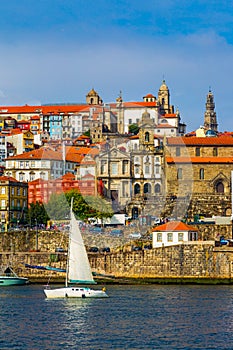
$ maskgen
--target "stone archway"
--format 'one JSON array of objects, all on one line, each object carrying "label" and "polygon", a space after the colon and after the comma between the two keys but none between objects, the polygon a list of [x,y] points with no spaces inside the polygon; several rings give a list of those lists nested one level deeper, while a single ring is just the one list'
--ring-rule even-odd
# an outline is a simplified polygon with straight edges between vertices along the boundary
[{"label": "stone archway", "polygon": [[224,185],[222,181],[218,181],[215,186],[215,189],[216,193],[224,193]]}]

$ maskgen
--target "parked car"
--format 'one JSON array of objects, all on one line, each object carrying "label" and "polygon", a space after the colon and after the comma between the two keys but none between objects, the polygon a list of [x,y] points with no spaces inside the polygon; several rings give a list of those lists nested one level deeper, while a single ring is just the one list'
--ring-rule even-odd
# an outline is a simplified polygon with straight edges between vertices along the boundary
[{"label": "parked car", "polygon": [[143,248],[139,246],[135,246],[131,249],[134,251],[141,251],[142,249]]},{"label": "parked car", "polygon": [[227,245],[229,242],[229,240],[225,239],[224,236],[221,236],[220,239],[220,245]]},{"label": "parked car", "polygon": [[91,247],[89,250],[89,252],[93,252],[97,253],[99,251],[98,247]]},{"label": "parked car", "polygon": [[92,227],[88,230],[91,232],[96,233],[103,233],[103,229],[100,227],[96,227],[98,226],[94,227]]},{"label": "parked car", "polygon": [[110,234],[115,236],[119,236],[123,235],[123,230],[119,229],[113,229],[115,230],[111,230],[110,233]]},{"label": "parked car", "polygon": [[109,247],[105,247],[100,250],[103,252],[110,253],[110,248]]},{"label": "parked car", "polygon": [[133,233],[129,234],[128,238],[129,236],[129,238],[140,239],[142,237],[141,233],[137,232],[139,233]]},{"label": "parked car", "polygon": [[66,250],[65,249],[61,247],[57,247],[56,249],[55,247],[55,252],[60,253],[66,252]]},{"label": "parked car", "polygon": [[152,249],[152,244],[146,244],[148,245],[144,245],[143,249],[145,250],[149,250]]}]

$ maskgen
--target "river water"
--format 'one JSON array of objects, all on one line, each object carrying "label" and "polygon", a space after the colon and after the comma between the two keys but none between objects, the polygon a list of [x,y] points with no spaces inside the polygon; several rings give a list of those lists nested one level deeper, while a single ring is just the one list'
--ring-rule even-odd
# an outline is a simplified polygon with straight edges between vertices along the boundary
[{"label": "river water", "polygon": [[81,349],[96,350],[111,349],[233,349],[233,286],[161,285],[111,285],[106,287],[110,298],[104,299],[71,299],[51,300],[45,299],[42,285],[30,285],[15,287],[0,287],[0,349],[28,350]]}]

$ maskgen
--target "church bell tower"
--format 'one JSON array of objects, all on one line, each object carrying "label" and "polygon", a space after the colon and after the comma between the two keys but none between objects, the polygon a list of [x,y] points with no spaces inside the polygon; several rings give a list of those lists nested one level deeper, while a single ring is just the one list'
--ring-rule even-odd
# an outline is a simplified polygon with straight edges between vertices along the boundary
[{"label": "church bell tower", "polygon": [[207,95],[206,106],[206,110],[204,116],[204,127],[208,130],[212,130],[216,132],[218,131],[218,127],[216,114],[215,109],[214,97],[212,92],[210,89]]}]

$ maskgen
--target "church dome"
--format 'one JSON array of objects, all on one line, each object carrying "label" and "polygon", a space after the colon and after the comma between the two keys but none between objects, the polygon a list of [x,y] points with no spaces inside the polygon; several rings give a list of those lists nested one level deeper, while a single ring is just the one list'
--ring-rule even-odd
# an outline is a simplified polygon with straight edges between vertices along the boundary
[{"label": "church dome", "polygon": [[88,96],[98,96],[97,92],[93,89],[91,89],[87,95]]},{"label": "church dome", "polygon": [[208,131],[207,129],[206,136],[207,137],[216,137],[217,135],[217,133],[213,130],[209,129]]},{"label": "church dome", "polygon": [[150,119],[150,113],[146,110],[142,115],[142,120],[149,119]]}]

